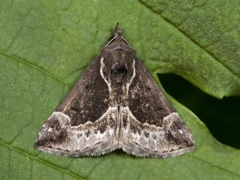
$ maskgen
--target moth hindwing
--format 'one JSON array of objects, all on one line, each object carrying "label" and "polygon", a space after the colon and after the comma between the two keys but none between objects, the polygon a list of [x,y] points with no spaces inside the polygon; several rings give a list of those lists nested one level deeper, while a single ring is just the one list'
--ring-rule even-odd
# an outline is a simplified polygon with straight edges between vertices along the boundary
[{"label": "moth hindwing", "polygon": [[117,24],[110,40],[102,50],[100,56],[95,59],[87,68],[82,76],[78,81],[71,91],[47,120],[40,130],[35,142],[35,148],[50,153],[72,157],[93,156],[97,156],[108,153],[119,148],[128,153],[137,156],[162,158],[180,155],[194,149],[195,145],[192,135],[187,127],[173,107],[169,103],[157,85],[148,71],[136,56],[135,52],[123,37],[120,29]]}]

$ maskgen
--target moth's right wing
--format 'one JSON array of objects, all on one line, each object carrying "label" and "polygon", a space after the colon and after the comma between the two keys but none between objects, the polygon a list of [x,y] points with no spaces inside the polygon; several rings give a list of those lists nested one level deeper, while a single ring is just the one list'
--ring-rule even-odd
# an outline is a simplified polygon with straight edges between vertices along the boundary
[{"label": "moth's right wing", "polygon": [[154,157],[161,158],[179,155],[194,149],[195,145],[191,132],[189,130],[178,114],[168,101],[161,91],[148,71],[139,60],[136,59],[136,63],[135,67],[136,75],[129,87],[129,95],[128,99],[129,105],[121,108],[122,122],[119,143],[123,150],[131,154],[144,157]]}]

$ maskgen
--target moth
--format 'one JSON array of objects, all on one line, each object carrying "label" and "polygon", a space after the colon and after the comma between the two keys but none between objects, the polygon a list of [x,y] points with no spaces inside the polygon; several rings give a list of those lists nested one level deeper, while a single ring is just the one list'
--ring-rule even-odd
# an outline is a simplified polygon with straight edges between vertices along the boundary
[{"label": "moth", "polygon": [[34,145],[36,149],[49,153],[71,157],[98,156],[108,153],[116,149],[121,149],[130,154],[140,157],[147,157],[162,158],[176,156],[190,151],[195,148],[195,143],[189,129],[181,119],[179,115],[167,100],[146,68],[136,56],[135,50],[131,48],[128,42],[122,35],[121,29],[116,25],[113,36],[102,50],[100,54],[87,68],[81,77],[70,92],[47,120],[39,132]]}]

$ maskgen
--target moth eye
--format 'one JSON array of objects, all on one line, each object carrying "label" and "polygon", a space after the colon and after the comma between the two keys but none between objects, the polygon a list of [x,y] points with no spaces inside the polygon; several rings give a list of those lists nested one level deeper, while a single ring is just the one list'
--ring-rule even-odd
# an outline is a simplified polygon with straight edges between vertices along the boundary
[{"label": "moth eye", "polygon": [[112,70],[112,74],[116,74],[114,75],[119,74],[123,75],[127,74],[127,67],[126,69],[125,65],[121,64],[118,64],[115,66],[114,67]]}]

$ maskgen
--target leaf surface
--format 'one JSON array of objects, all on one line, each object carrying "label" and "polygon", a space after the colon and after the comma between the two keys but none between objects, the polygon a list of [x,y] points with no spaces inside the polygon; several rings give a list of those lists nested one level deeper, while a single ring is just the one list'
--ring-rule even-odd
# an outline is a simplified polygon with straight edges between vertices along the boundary
[{"label": "leaf surface", "polygon": [[55,0],[50,1],[44,0],[37,1],[23,0],[10,1],[6,0],[1,0],[0,23],[0,32],[1,36],[0,47],[0,124],[1,128],[0,135],[0,179],[121,179],[240,179],[240,151],[220,143],[210,134],[207,128],[195,115],[172,98],[168,96],[170,100],[190,129],[195,139],[197,147],[195,151],[174,158],[160,159],[137,158],[129,155],[119,150],[100,157],[70,158],[56,156],[34,150],[33,145],[38,132],[44,122],[69,91],[91,60],[98,55],[110,36],[115,24],[119,22],[124,35],[131,45],[137,52],[138,56],[148,68],[157,80],[157,73],[175,73],[185,78],[205,92],[215,97],[220,98],[227,96],[240,95],[240,62],[240,37],[239,24],[240,1],[228,2],[221,0],[204,1],[206,0],[190,1],[143,0],[139,2],[132,0],[119,0],[115,1],[105,0],[100,1],[96,0],[88,1],[67,0],[63,1]]}]

